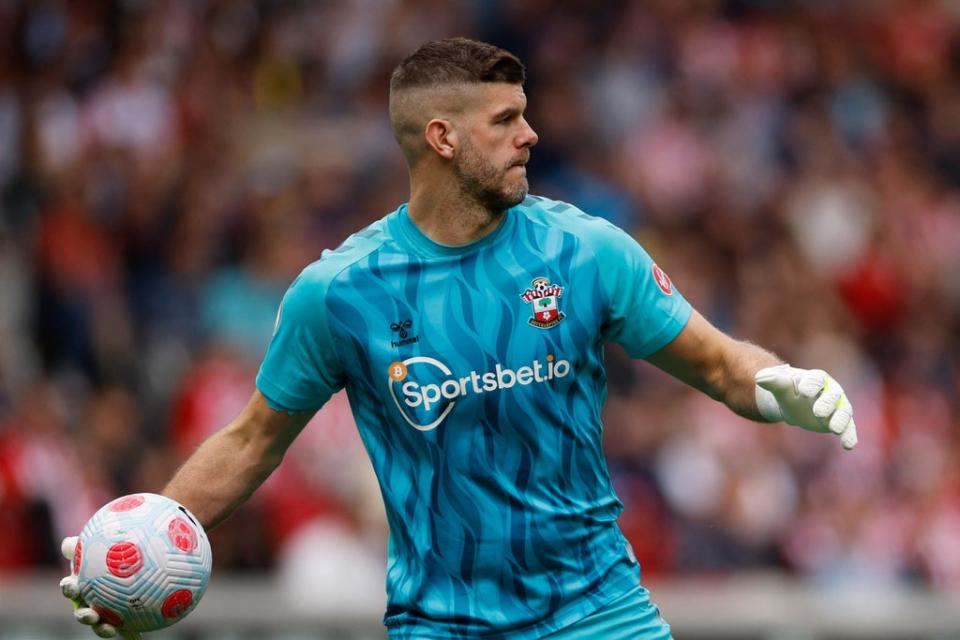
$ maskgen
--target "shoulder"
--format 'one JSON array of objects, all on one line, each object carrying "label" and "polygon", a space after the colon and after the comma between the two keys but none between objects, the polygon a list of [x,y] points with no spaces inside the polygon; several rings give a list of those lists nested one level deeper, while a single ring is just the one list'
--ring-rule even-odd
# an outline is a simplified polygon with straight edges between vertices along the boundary
[{"label": "shoulder", "polygon": [[622,244],[637,244],[634,240],[624,231],[606,219],[589,214],[569,203],[540,196],[530,195],[517,207],[517,211],[523,215],[530,223],[555,229],[574,235],[582,242],[596,251],[601,251],[608,247],[615,248]]},{"label": "shoulder", "polygon": [[336,248],[323,251],[320,258],[303,269],[287,290],[283,302],[284,309],[303,309],[307,306],[316,312],[318,302],[325,300],[328,293],[340,275],[385,244],[389,238],[385,217],[350,236]]},{"label": "shoulder", "polygon": [[328,289],[344,271],[379,249],[390,239],[387,229],[387,216],[350,236],[334,249],[324,250],[320,258],[306,267],[290,287],[305,288],[320,291]]}]

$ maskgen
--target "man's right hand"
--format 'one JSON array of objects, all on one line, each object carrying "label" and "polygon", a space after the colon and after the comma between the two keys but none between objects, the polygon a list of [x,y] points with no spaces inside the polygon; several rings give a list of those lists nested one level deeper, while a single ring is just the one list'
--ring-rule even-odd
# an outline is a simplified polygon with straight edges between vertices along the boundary
[{"label": "man's right hand", "polygon": [[64,596],[72,602],[74,609],[74,616],[78,622],[91,626],[94,633],[101,638],[113,638],[119,635],[126,640],[141,640],[141,634],[137,632],[126,632],[119,630],[109,623],[101,622],[99,614],[82,600],[80,593],[79,582],[77,573],[78,565],[73,562],[78,542],[78,536],[72,536],[64,539],[61,544],[61,552],[66,559],[71,562],[71,573],[60,581],[60,587]]}]

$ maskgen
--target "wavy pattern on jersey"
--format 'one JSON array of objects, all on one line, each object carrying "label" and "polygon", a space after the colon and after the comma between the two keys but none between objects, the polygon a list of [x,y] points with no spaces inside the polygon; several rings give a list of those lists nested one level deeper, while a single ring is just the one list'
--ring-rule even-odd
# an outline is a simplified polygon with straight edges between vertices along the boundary
[{"label": "wavy pattern on jersey", "polygon": [[[560,203],[531,199],[507,214],[513,217],[503,237],[476,251],[429,257],[392,229],[403,209],[391,215],[384,226],[390,237],[343,269],[330,284],[326,298],[328,325],[348,381],[347,389],[362,437],[379,478],[391,529],[386,622],[392,637],[468,637],[507,633],[516,638],[536,637],[590,613],[637,582],[636,567],[628,558],[615,520],[621,507],[611,488],[602,453],[600,414],[606,383],[599,337],[606,297],[594,255],[575,233],[550,224],[551,217],[576,215],[576,211]],[[447,417],[432,431],[412,429],[401,416],[388,387],[388,364],[418,356],[435,357],[459,377],[494,371],[498,365],[513,369],[550,358],[568,360],[573,372],[564,378],[459,397]],[[519,296],[537,276],[565,287],[559,301],[566,318],[552,329],[539,329],[527,323],[533,311]],[[409,319],[416,342],[396,347],[391,325]],[[412,364],[410,376],[432,374],[425,365]],[[583,225],[598,224],[585,216]],[[431,411],[443,411],[447,400]]]}]

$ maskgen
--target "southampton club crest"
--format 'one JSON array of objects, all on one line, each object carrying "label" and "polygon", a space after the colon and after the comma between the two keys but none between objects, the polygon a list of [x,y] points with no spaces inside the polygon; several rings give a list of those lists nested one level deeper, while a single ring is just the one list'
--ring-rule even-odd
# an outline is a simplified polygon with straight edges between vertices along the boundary
[{"label": "southampton club crest", "polygon": [[565,318],[565,314],[558,309],[558,299],[563,295],[564,287],[555,284],[551,284],[548,278],[538,277],[531,282],[531,286],[519,295],[524,301],[532,305],[533,316],[527,320],[530,325],[543,329],[548,329],[557,325]]}]

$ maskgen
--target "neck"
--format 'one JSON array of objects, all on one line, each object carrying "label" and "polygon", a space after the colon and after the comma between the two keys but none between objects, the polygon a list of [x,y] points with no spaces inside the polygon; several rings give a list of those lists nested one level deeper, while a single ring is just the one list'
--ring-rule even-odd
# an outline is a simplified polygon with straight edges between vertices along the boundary
[{"label": "neck", "polygon": [[411,183],[411,196],[408,208],[410,218],[425,235],[436,243],[449,246],[462,246],[478,240],[493,232],[504,218],[504,211],[492,211],[458,189],[452,188],[434,182],[429,184],[413,179]]}]

